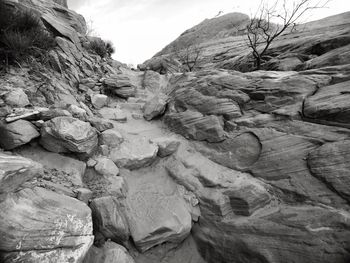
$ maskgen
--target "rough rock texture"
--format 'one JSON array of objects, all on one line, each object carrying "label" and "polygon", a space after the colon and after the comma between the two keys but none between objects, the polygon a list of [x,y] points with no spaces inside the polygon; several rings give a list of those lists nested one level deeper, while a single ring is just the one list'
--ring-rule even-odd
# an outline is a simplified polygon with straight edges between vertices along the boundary
[{"label": "rough rock texture", "polygon": [[30,103],[27,96],[21,88],[18,88],[11,91],[5,95],[4,99],[7,104],[11,106],[18,107],[24,107],[30,104]]},{"label": "rough rock texture", "polygon": [[136,93],[136,88],[131,82],[128,76],[122,74],[120,75],[113,76],[104,80],[104,84],[105,88],[106,91],[123,98],[135,97]]},{"label": "rough rock texture", "polygon": [[145,103],[143,110],[143,115],[145,119],[149,121],[156,117],[160,116],[165,112],[167,101],[167,99],[159,95],[154,97]]},{"label": "rough rock texture", "polygon": [[30,180],[35,177],[39,176],[43,174],[43,168],[40,164],[29,159],[18,156],[14,156],[2,153],[0,153],[0,198],[2,198],[4,194],[13,192],[17,190],[22,184]]},{"label": "rough rock texture", "polygon": [[325,144],[309,154],[308,160],[308,164],[313,175],[325,182],[327,186],[331,189],[335,191],[341,196],[349,202],[350,200],[350,178],[349,174],[350,170],[350,164],[349,162],[350,158],[349,154],[350,148],[350,140],[337,142]]},{"label": "rough rock texture", "polygon": [[93,242],[91,211],[85,204],[77,200],[40,188],[33,189],[25,189],[9,195],[4,202],[0,203],[0,230],[2,237],[2,241],[0,246],[2,262],[80,262]]},{"label": "rough rock texture", "polygon": [[91,127],[89,123],[81,121],[77,119],[69,117],[58,117],[49,121],[44,124],[41,130],[41,138],[40,143],[48,150],[54,152],[68,152],[85,153],[90,154],[94,149],[97,145],[98,142],[97,133],[95,129]]},{"label": "rough rock texture", "polygon": [[115,165],[113,161],[107,158],[102,157],[97,159],[97,163],[94,167],[94,169],[100,174],[109,177],[116,176],[119,174],[119,170],[117,166]]},{"label": "rough rock texture", "polygon": [[108,145],[108,146],[112,147],[116,147],[120,145],[124,140],[124,139],[120,133],[116,130],[110,129],[101,133],[100,138],[100,144]]},{"label": "rough rock texture", "polygon": [[349,124],[350,118],[350,81],[346,81],[333,85],[320,88],[314,95],[310,97],[305,101],[304,110],[304,115],[309,118],[328,121],[331,123],[336,123],[340,126],[350,128]]},{"label": "rough rock texture", "polygon": [[123,263],[136,263],[133,259],[129,254],[125,248],[115,243],[111,242],[106,242],[102,248],[100,248],[93,246],[90,249],[83,262],[84,263],[116,263],[114,262]]},{"label": "rough rock texture", "polygon": [[138,250],[142,252],[147,250],[154,246],[165,242],[180,243],[187,237],[191,229],[191,215],[184,200],[179,194],[175,185],[161,166],[157,166],[157,172],[149,171],[150,172],[140,170],[133,173],[128,173],[124,172],[123,176],[125,176],[129,186],[129,190],[126,201],[128,221],[132,238]]},{"label": "rough rock texture", "polygon": [[89,117],[87,120],[90,124],[100,132],[104,132],[106,130],[112,129],[114,127],[113,123],[105,119],[96,117]]},{"label": "rough rock texture", "polygon": [[96,198],[90,203],[90,207],[92,211],[92,215],[94,224],[94,230],[95,234],[99,233],[103,236],[105,240],[109,239],[113,241],[118,243],[128,241],[130,234],[128,224],[125,215],[125,208],[123,204],[114,197],[110,196],[106,196],[104,197]]},{"label": "rough rock texture", "polygon": [[106,119],[113,120],[121,122],[126,122],[127,120],[127,116],[123,110],[116,108],[108,108],[106,107],[99,110],[99,114],[104,118]]},{"label": "rough rock texture", "polygon": [[154,144],[158,145],[158,156],[163,157],[169,156],[177,151],[179,147],[181,142],[175,138],[159,137],[161,138],[156,138],[151,140],[151,142],[156,143]]},{"label": "rough rock texture", "polygon": [[216,116],[212,115],[208,116],[204,116],[200,113],[187,110],[189,111],[174,113],[167,114],[164,119],[166,124],[174,131],[181,134],[187,138],[198,140],[205,140],[211,142],[218,142],[224,140],[224,131],[219,120]]},{"label": "rough rock texture", "polygon": [[6,150],[10,150],[22,145],[23,145],[40,136],[40,134],[37,130],[34,125],[29,122],[25,120],[19,120],[8,124],[4,122],[0,123],[0,146]]},{"label": "rough rock texture", "polygon": [[131,169],[136,169],[144,167],[150,165],[155,159],[157,155],[158,150],[158,146],[154,143],[150,143],[147,139],[142,137],[139,137],[134,139],[126,140],[117,148],[115,148],[111,151],[110,158],[116,163],[118,167],[122,168]]},{"label": "rough rock texture", "polygon": [[91,96],[91,102],[96,109],[100,109],[106,105],[108,100],[108,97],[106,95],[100,94],[95,94]]}]

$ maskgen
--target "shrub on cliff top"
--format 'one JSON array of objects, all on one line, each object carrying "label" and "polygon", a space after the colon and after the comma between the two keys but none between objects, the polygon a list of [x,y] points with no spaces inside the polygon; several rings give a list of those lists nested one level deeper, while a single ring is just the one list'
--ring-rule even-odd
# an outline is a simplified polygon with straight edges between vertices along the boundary
[{"label": "shrub on cliff top", "polygon": [[111,57],[111,56],[115,51],[113,44],[109,41],[105,41],[99,38],[95,37],[93,37],[90,41],[88,47],[88,49],[103,58],[107,57]]}]

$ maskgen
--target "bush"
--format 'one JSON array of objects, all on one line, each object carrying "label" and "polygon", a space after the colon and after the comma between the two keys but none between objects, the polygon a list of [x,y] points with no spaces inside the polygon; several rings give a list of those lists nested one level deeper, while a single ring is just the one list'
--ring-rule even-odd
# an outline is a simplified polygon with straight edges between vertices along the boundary
[{"label": "bush", "polygon": [[0,1],[0,60],[8,64],[18,63],[32,56],[36,58],[43,59],[49,50],[50,50],[56,45],[54,37],[50,33],[45,30],[41,24],[40,18],[33,12],[16,10],[10,8],[1,0]]},{"label": "bush", "polygon": [[88,49],[103,58],[107,57],[111,57],[111,56],[115,51],[113,44],[109,41],[105,41],[99,38],[94,37],[92,40],[90,40]]}]

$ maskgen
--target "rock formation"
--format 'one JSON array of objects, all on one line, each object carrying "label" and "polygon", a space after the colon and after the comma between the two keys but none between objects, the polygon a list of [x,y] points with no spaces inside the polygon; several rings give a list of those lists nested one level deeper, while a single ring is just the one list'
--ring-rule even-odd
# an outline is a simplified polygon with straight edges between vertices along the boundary
[{"label": "rock formation", "polygon": [[[249,16],[236,13],[208,19],[183,34],[135,71],[121,63],[95,54],[88,48],[93,38],[85,36],[86,24],[81,16],[68,9],[66,1],[21,1],[7,0],[13,8],[35,12],[41,19],[43,28],[53,34],[56,45],[47,55],[47,65],[35,60],[26,62],[20,67],[12,65],[0,75],[0,262],[93,263],[97,262],[158,263],[219,263],[244,262],[347,263],[350,258],[350,176],[350,93],[349,34],[350,14],[346,13],[298,26],[296,31],[279,37],[269,51],[270,59],[261,71],[250,71],[249,54],[244,44],[244,31]],[[188,43],[199,45],[202,50],[201,66],[197,71],[182,73],[173,53],[174,48],[183,49]]]}]

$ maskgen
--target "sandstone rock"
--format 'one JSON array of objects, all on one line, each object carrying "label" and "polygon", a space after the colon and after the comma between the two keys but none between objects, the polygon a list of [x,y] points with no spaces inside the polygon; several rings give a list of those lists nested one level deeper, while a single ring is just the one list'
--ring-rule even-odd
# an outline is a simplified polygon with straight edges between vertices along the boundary
[{"label": "sandstone rock", "polygon": [[40,142],[43,146],[46,149],[53,152],[68,152],[85,153],[90,154],[94,149],[98,143],[97,133],[95,129],[90,126],[90,124],[71,117],[57,117],[45,123],[41,130],[41,138]]},{"label": "sandstone rock", "polygon": [[90,207],[92,210],[92,214],[94,225],[94,232],[102,234],[105,240],[110,239],[115,242],[123,242],[128,240],[130,235],[128,224],[125,217],[124,213],[125,207],[123,207],[123,204],[114,197],[110,196],[106,196],[92,200]]},{"label": "sandstone rock", "polygon": [[117,75],[112,77],[104,79],[104,81],[105,89],[110,92],[120,97],[124,98],[135,97],[136,93],[136,87],[131,83],[129,78],[125,75]]},{"label": "sandstone rock", "polygon": [[92,246],[89,251],[83,262],[84,263],[113,263],[117,262],[124,263],[136,263],[133,259],[129,254],[125,248],[115,243],[107,241],[102,248],[97,248],[99,247]]},{"label": "sandstone rock", "polygon": [[108,97],[106,95],[100,94],[95,94],[91,96],[91,101],[93,105],[96,109],[100,109],[104,107],[107,103]]},{"label": "sandstone rock", "polygon": [[110,158],[116,163],[118,167],[122,168],[131,169],[136,169],[150,165],[155,159],[157,155],[158,149],[157,145],[149,142],[146,138],[142,137],[137,137],[133,139],[126,140],[121,144],[119,148],[115,148],[111,151]]},{"label": "sandstone rock", "polygon": [[123,136],[116,130],[110,129],[101,133],[100,138],[100,144],[108,145],[109,146],[113,148],[116,147],[118,147],[124,140]]},{"label": "sandstone rock", "polygon": [[30,103],[27,96],[21,88],[16,88],[5,95],[4,99],[7,104],[11,106],[18,107],[24,107],[30,104]]},{"label": "sandstone rock", "polygon": [[165,112],[167,101],[167,99],[160,96],[155,96],[144,105],[143,114],[144,118],[149,121],[156,117],[160,116],[161,115]]},{"label": "sandstone rock", "polygon": [[329,188],[335,191],[341,196],[348,201],[350,200],[350,186],[349,188],[350,180],[349,174],[350,170],[350,165],[349,161],[350,155],[350,141],[348,140],[331,143],[327,143],[310,153],[308,160],[308,164],[313,175],[323,181],[327,184]]},{"label": "sandstone rock", "polygon": [[350,119],[350,93],[349,89],[350,81],[346,81],[330,86],[323,87],[318,90],[314,95],[310,97],[305,101],[304,108],[304,114],[306,117],[318,120],[323,120],[336,123],[341,126],[347,127]]},{"label": "sandstone rock", "polygon": [[164,120],[167,125],[174,131],[184,136],[184,137],[196,140],[205,140],[209,142],[217,142],[222,141],[226,138],[224,136],[225,134],[219,120],[216,116],[203,116],[200,112],[186,111],[179,113],[170,113],[166,115]]},{"label": "sandstone rock", "polygon": [[191,229],[191,216],[186,203],[177,191],[177,187],[160,164],[148,170],[144,169],[137,171],[133,171],[129,173],[124,172],[123,176],[126,178],[129,188],[126,200],[128,224],[130,228],[131,236],[138,250],[143,252],[157,245],[167,242],[179,244],[188,236]]},{"label": "sandstone rock", "polygon": [[40,136],[39,132],[37,130],[34,125],[27,121],[23,120],[18,120],[8,124],[4,123],[0,123],[0,146],[6,150],[10,150],[22,145],[23,145]]},{"label": "sandstone rock", "polygon": [[85,204],[75,199],[60,195],[42,188],[35,188],[33,189],[25,189],[13,194],[9,195],[4,202],[0,203],[0,231],[2,235],[2,241],[0,245],[2,263],[3,262],[78,262],[82,260],[91,245],[93,241],[91,211]]},{"label": "sandstone rock", "polygon": [[175,138],[162,137],[160,138],[156,138],[151,140],[151,142],[155,143],[159,148],[158,152],[158,156],[163,157],[169,156],[177,151],[180,145],[180,141]]},{"label": "sandstone rock", "polygon": [[95,169],[98,173],[107,177],[117,176],[119,174],[119,170],[117,166],[115,165],[113,161],[107,158],[102,157],[97,159],[97,163],[94,167]]},{"label": "sandstone rock", "polygon": [[104,132],[106,130],[112,129],[114,127],[113,123],[105,119],[96,117],[89,117],[87,120],[90,124],[100,132]]},{"label": "sandstone rock", "polygon": [[124,111],[120,110],[122,109],[112,108],[101,108],[103,109],[99,110],[99,114],[104,118],[106,119],[113,120],[120,122],[126,122],[127,120],[127,116]]},{"label": "sandstone rock", "polygon": [[8,155],[0,152],[0,197],[4,194],[14,192],[25,182],[30,180],[35,177],[43,175],[43,169],[42,165],[31,160],[20,156]]}]

